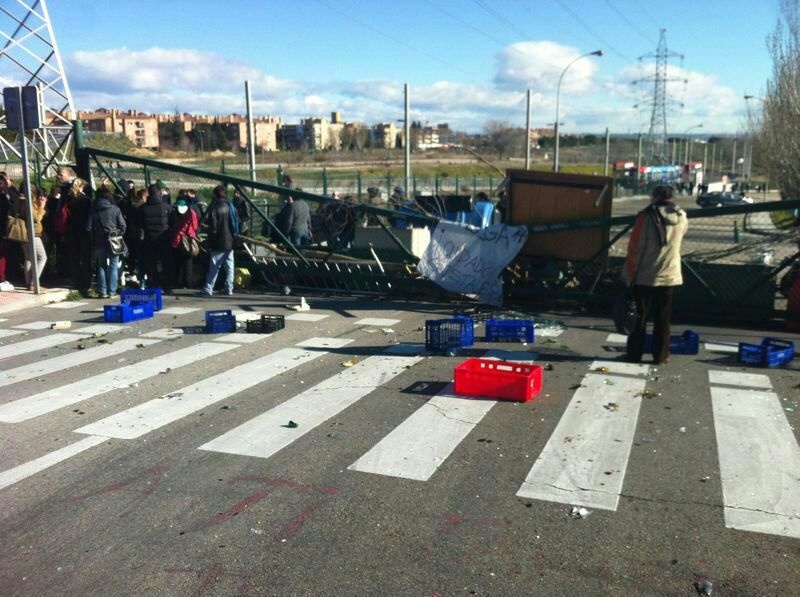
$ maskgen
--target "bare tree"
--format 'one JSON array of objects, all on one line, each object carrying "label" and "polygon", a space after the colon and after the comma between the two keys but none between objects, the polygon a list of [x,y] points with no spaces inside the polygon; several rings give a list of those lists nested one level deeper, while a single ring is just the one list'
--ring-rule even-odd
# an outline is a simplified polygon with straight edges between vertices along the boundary
[{"label": "bare tree", "polygon": [[800,0],[780,0],[779,20],[773,33],[768,39],[768,45],[773,61],[772,77],[767,83],[767,92],[764,101],[763,124],[761,131],[761,147],[765,156],[770,177],[776,181],[781,191],[789,198],[800,198]]},{"label": "bare tree", "polygon": [[519,149],[524,140],[524,130],[513,128],[506,122],[491,120],[484,127],[487,143],[491,149],[497,152],[499,160]]}]

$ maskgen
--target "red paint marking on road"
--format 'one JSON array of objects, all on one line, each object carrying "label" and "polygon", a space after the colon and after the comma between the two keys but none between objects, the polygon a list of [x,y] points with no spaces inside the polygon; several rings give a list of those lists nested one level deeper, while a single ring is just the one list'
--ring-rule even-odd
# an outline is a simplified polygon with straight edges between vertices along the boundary
[{"label": "red paint marking on road", "polygon": [[294,537],[311,516],[320,508],[332,500],[339,490],[334,487],[325,487],[322,491],[325,497],[311,505],[299,515],[290,521],[278,538],[283,539],[288,539]]},{"label": "red paint marking on road", "polygon": [[264,500],[276,487],[289,487],[300,492],[307,492],[310,486],[289,480],[281,479],[275,479],[247,476],[232,478],[227,485],[234,485],[243,482],[256,482],[266,486],[262,489],[246,497],[238,502],[228,510],[217,515],[202,525],[202,528],[207,528],[218,525],[237,515],[252,505]]},{"label": "red paint marking on road", "polygon": [[85,494],[68,499],[66,503],[75,503],[89,498],[108,494],[122,490],[137,481],[147,478],[152,477],[154,481],[148,481],[148,487],[144,490],[133,489],[129,490],[132,493],[139,493],[143,495],[129,508],[120,514],[120,519],[129,515],[143,503],[145,499],[153,495],[166,474],[169,468],[160,464],[137,475],[116,483],[110,484]]},{"label": "red paint marking on road", "polygon": [[450,532],[457,525],[465,520],[465,516],[456,514],[446,514],[444,523],[440,527],[439,534],[446,534]]}]

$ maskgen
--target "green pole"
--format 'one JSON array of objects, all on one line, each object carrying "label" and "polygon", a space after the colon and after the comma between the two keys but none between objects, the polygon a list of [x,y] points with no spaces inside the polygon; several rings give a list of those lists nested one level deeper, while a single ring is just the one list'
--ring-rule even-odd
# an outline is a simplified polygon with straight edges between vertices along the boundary
[{"label": "green pole", "polygon": [[328,193],[328,184],[327,171],[325,167],[323,167],[322,175],[323,189],[323,195],[327,195]]},{"label": "green pole", "polygon": [[439,195],[439,177],[438,172],[435,176],[434,186],[435,194]]},{"label": "green pole", "polygon": [[357,177],[357,197],[359,202],[361,202],[362,198],[362,178],[360,170],[356,175]]},{"label": "green pole", "polygon": [[459,194],[460,185],[459,182],[459,178],[457,175],[455,178],[455,189],[454,194]]}]

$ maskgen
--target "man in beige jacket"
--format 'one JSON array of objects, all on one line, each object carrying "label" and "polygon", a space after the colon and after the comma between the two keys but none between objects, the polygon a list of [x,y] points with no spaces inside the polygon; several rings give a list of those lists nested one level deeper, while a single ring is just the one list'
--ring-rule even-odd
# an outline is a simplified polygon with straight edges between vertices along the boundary
[{"label": "man in beige jacket", "polygon": [[655,365],[670,362],[670,338],[672,305],[674,288],[683,284],[681,268],[681,245],[688,228],[687,214],[672,202],[673,187],[662,185],[654,188],[650,205],[637,215],[629,241],[625,266],[625,273],[628,283],[632,285],[640,317],[635,328],[627,340],[627,359],[633,362],[642,362],[648,320],[653,318],[652,352]]}]

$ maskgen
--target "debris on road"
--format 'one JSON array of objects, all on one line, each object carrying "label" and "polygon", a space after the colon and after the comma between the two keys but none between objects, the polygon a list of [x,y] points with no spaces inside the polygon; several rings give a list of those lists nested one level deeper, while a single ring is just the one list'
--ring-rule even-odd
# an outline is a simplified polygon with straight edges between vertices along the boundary
[{"label": "debris on road", "polygon": [[573,506],[570,511],[570,517],[578,519],[587,517],[591,512],[587,508],[581,507]]},{"label": "debris on road", "polygon": [[694,584],[697,591],[700,595],[711,595],[713,591],[713,583],[708,580],[698,581]]}]

